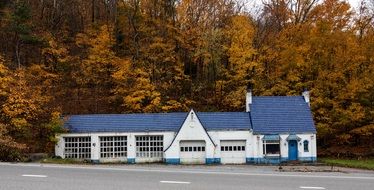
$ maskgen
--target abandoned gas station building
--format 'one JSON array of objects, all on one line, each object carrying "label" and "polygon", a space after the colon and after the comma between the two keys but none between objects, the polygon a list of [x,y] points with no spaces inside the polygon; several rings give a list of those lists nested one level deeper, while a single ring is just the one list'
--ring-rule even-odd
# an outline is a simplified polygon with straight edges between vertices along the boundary
[{"label": "abandoned gas station building", "polygon": [[96,163],[109,162],[139,163],[152,162],[163,162],[171,164],[203,164],[220,163],[224,164],[263,163],[269,163],[274,164],[289,161],[314,162],[317,154],[316,145],[316,131],[309,104],[309,94],[306,90],[301,96],[253,96],[249,89],[246,95],[246,112],[196,112],[192,109],[186,113],[161,113],[74,115],[67,117],[64,126],[68,129],[69,133],[59,135],[55,150],[56,155],[63,158],[80,159],[86,159]]}]

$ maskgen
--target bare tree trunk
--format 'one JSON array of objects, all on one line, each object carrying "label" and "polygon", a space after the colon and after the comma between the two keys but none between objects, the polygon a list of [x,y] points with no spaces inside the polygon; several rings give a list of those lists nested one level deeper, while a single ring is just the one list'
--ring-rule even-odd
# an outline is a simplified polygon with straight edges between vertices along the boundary
[{"label": "bare tree trunk", "polygon": [[113,13],[114,19],[114,23],[117,23],[117,0],[114,0],[113,7]]},{"label": "bare tree trunk", "polygon": [[21,67],[20,54],[20,41],[21,40],[17,39],[15,49],[16,56],[17,62],[17,67],[20,68]]},{"label": "bare tree trunk", "polygon": [[92,0],[92,23],[96,22],[95,21],[95,0]]}]

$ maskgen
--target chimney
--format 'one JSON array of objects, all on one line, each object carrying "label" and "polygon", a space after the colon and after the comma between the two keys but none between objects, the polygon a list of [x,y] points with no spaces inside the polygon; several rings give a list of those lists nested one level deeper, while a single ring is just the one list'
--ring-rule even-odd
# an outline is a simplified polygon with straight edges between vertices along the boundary
[{"label": "chimney", "polygon": [[305,101],[308,105],[310,108],[310,94],[308,90],[306,88],[302,94],[302,96],[303,96]]},{"label": "chimney", "polygon": [[250,82],[247,87],[246,98],[246,112],[250,112],[250,104],[252,104],[252,85]]}]

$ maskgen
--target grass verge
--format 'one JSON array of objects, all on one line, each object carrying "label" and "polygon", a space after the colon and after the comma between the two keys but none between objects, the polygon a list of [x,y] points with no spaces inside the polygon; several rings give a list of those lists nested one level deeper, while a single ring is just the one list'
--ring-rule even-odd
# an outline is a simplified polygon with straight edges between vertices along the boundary
[{"label": "grass verge", "polygon": [[319,161],[329,165],[339,166],[352,168],[356,168],[365,169],[374,170],[374,159],[359,159],[361,160],[353,159],[346,159],[328,158],[319,158]]},{"label": "grass verge", "polygon": [[39,162],[43,163],[60,164],[86,164],[89,162],[87,161],[86,161],[70,159],[53,158],[46,158],[44,159],[43,159]]}]

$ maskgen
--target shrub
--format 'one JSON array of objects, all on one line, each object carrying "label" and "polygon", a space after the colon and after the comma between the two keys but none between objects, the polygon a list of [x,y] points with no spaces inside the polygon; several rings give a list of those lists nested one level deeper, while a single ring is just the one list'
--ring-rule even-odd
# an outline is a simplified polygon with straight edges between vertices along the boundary
[{"label": "shrub", "polygon": [[2,124],[0,124],[0,161],[19,161],[23,160],[24,156],[25,156],[25,152],[27,149],[26,145],[19,143],[15,142],[13,138],[8,135],[7,132],[6,127]]}]

